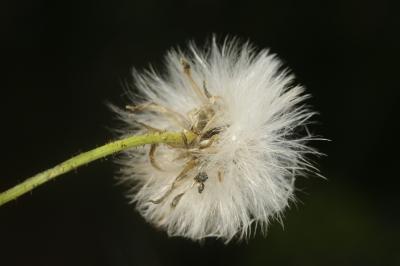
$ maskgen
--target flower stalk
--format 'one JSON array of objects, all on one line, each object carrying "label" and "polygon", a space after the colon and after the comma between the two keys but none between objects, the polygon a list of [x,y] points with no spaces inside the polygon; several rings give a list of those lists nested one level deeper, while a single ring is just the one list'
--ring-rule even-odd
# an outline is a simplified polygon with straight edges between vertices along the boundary
[{"label": "flower stalk", "polygon": [[183,145],[185,141],[190,142],[197,136],[191,132],[157,132],[148,134],[131,136],[115,141],[109,143],[73,157],[59,164],[54,167],[37,174],[27,179],[21,183],[11,188],[0,194],[0,206],[8,202],[16,199],[20,196],[49,181],[63,174],[94,161],[130,148],[148,144],[158,144]]}]

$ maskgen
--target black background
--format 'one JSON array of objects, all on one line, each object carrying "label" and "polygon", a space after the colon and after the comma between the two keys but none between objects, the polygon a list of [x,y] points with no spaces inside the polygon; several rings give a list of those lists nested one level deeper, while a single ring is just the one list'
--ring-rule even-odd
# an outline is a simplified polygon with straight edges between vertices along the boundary
[{"label": "black background", "polygon": [[260,48],[269,47],[283,59],[313,96],[310,103],[320,112],[319,123],[311,129],[333,141],[314,144],[327,156],[318,160],[322,173],[328,180],[312,177],[297,180],[299,203],[285,212],[284,227],[276,222],[271,225],[266,238],[259,234],[245,243],[234,242],[228,245],[211,239],[201,244],[178,238],[170,238],[146,223],[124,197],[125,188],[116,185],[113,176],[116,167],[111,160],[102,160],[59,178],[0,208],[0,265],[280,265],[400,265],[398,195],[399,175],[397,169],[399,163],[398,134],[399,113],[396,104],[399,99],[399,10],[387,1],[211,1],[157,1],[153,0],[135,1],[6,1],[0,2],[1,105],[1,162],[0,189],[5,190],[33,174],[56,164],[71,156],[100,145],[115,138],[110,129],[119,124],[104,103],[126,104],[122,87],[132,82],[130,72],[132,67],[142,69],[150,64],[160,67],[166,50],[173,46],[184,45],[189,40],[203,41],[214,33],[222,37],[228,34],[250,40]]}]

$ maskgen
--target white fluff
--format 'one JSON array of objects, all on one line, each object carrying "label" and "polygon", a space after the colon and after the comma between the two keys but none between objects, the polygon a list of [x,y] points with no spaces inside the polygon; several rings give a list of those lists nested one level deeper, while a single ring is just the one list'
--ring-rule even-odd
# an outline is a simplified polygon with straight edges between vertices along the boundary
[{"label": "white fluff", "polygon": [[[271,218],[279,218],[282,211],[294,197],[294,178],[313,168],[304,155],[316,152],[305,144],[314,138],[307,133],[306,125],[314,113],[303,104],[307,97],[302,86],[293,84],[293,76],[282,70],[281,62],[266,50],[257,51],[248,43],[241,44],[233,40],[227,40],[219,47],[214,38],[209,45],[200,49],[191,43],[187,52],[175,50],[169,52],[166,61],[166,73],[161,75],[151,69],[141,74],[134,73],[135,83],[138,93],[131,91],[130,98],[134,105],[151,102],[155,108],[142,107],[139,111],[117,110],[118,114],[126,125],[122,131],[122,136],[149,132],[143,124],[162,130],[179,131],[187,130],[201,119],[193,110],[204,110],[206,104],[210,108],[208,112],[216,118],[206,120],[211,128],[218,129],[213,143],[208,137],[205,142],[212,142],[209,148],[199,149],[199,142],[192,147],[191,155],[184,155],[188,148],[159,145],[154,155],[155,163],[163,170],[159,170],[149,162],[149,146],[128,150],[118,161],[122,166],[119,177],[133,185],[129,195],[140,213],[151,223],[165,230],[172,236],[181,236],[197,240],[212,236],[228,241],[234,237],[245,238],[251,234],[251,225],[256,223],[264,232]],[[187,163],[195,158],[196,164],[171,190],[171,185]],[[189,74],[200,89],[205,84],[206,90],[201,89],[203,96],[209,92],[212,98],[202,97],[193,87]],[[200,192],[202,184],[193,180],[200,173],[205,173],[208,179],[203,182],[204,189]],[[190,72],[185,73],[183,58],[190,67]],[[173,111],[183,116],[182,121],[178,123],[179,118]],[[156,110],[165,107],[172,111]],[[176,207],[171,204],[175,199]]]}]

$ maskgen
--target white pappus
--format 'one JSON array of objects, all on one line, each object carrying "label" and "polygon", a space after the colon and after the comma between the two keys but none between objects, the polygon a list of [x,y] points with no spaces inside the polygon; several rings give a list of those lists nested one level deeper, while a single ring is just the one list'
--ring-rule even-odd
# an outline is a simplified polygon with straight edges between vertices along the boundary
[{"label": "white pappus", "polygon": [[214,38],[202,49],[191,43],[186,51],[173,50],[168,53],[166,60],[166,73],[161,75],[151,69],[143,73],[134,73],[136,91],[130,91],[131,104],[124,109],[114,108],[125,125],[121,135],[143,134],[152,131],[191,131],[197,135],[196,139],[177,146],[153,145],[128,150],[117,160],[121,167],[120,178],[133,186],[128,195],[136,205],[137,210],[152,224],[167,231],[170,236],[181,236],[196,240],[212,237],[217,237],[229,242],[233,237],[246,238],[251,234],[252,223],[265,231],[271,219],[276,219],[294,198],[294,182],[296,177],[315,170],[305,155],[317,152],[306,144],[313,139],[306,127],[314,113],[303,103],[309,96],[302,86],[293,84],[293,76],[283,69],[280,61],[266,50],[257,51],[251,44],[227,39],[220,46]]}]

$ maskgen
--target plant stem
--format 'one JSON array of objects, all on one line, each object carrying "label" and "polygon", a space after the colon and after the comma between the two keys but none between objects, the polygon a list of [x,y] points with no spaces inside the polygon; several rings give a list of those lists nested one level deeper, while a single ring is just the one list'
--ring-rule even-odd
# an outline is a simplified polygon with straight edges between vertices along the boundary
[{"label": "plant stem", "polygon": [[[52,179],[65,173],[96,160],[121,151],[131,148],[147,144],[157,144],[159,143],[181,145],[186,141],[190,142],[197,136],[191,132],[184,133],[178,132],[163,132],[161,133],[153,133],[149,134],[132,136],[106,144],[102,146],[80,154],[69,159],[59,164],[54,167],[37,174],[27,179],[23,182],[8,190],[0,194],[0,206],[12,200],[13,200]],[[186,136],[186,140],[182,140],[185,138]]]}]

